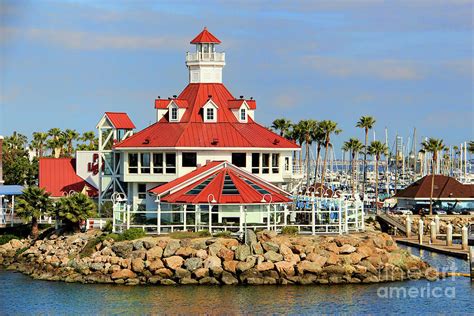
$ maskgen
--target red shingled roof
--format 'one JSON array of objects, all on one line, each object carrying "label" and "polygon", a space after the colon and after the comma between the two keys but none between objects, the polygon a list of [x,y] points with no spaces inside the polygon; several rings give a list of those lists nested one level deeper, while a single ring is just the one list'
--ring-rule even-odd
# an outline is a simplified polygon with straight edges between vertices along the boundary
[{"label": "red shingled roof", "polygon": [[[187,101],[188,107],[179,123],[168,122],[168,117],[164,116],[160,121],[139,132],[119,143],[114,147],[119,148],[142,147],[242,147],[267,148],[288,148],[293,149],[300,148],[296,144],[276,134],[264,127],[256,123],[249,117],[247,123],[240,123],[232,112],[228,105],[229,100],[236,100],[223,84],[217,83],[191,83],[179,94],[178,99]],[[210,98],[219,108],[217,112],[217,123],[203,123],[202,108]]]},{"label": "red shingled roof", "polygon": [[[435,175],[434,181],[433,198],[436,199],[474,199],[474,185],[469,185],[463,184],[451,177],[440,175]],[[410,198],[429,199],[431,189],[432,175],[428,175],[413,183],[403,190],[397,192],[397,194],[393,197],[400,198]]]},{"label": "red shingled roof", "polygon": [[105,112],[105,114],[116,129],[133,129],[136,127],[135,126],[127,114],[122,112]]},{"label": "red shingled roof", "polygon": [[39,187],[43,188],[50,193],[52,197],[60,197],[73,191],[76,192],[82,192],[85,186],[88,196],[97,196],[97,190],[83,179],[76,174],[75,165],[76,167],[76,160],[72,158],[39,158]]},{"label": "red shingled roof", "polygon": [[[192,175],[186,175],[166,184],[155,188],[149,191],[161,196],[160,200],[165,203],[208,204],[211,193],[217,204],[265,204],[271,201],[274,203],[288,203],[292,201],[289,197],[289,194],[265,181],[227,162],[212,162],[194,171]],[[225,192],[224,185],[227,179],[227,185],[230,185],[239,192]],[[201,184],[203,184],[199,191],[191,191]],[[265,202],[261,201],[265,196]]]},{"label": "red shingled roof", "polygon": [[218,39],[211,33],[207,30],[207,27],[204,27],[203,31],[196,36],[190,43],[192,44],[205,43],[215,43],[219,44],[222,42]]}]

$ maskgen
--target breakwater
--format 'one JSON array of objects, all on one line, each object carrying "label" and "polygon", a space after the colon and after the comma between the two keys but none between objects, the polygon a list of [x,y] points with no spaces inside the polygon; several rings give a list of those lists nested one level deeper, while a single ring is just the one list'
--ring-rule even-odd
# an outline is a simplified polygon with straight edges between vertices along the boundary
[{"label": "breakwater", "polygon": [[132,241],[117,242],[112,239],[100,239],[101,232],[91,232],[69,236],[51,236],[47,239],[34,241],[14,240],[0,247],[0,262],[6,269],[19,271],[29,275],[35,279],[87,283],[109,283],[133,285],[148,284],[172,285],[179,284],[226,285],[249,284],[318,284],[371,283],[426,278],[436,278],[437,272],[420,259],[399,248],[389,235],[381,233],[369,233],[358,235],[329,237],[325,236],[297,236],[293,237],[278,235],[270,231],[254,233],[249,231],[249,244],[242,244],[231,238],[217,238],[173,239],[166,237],[148,237]]}]

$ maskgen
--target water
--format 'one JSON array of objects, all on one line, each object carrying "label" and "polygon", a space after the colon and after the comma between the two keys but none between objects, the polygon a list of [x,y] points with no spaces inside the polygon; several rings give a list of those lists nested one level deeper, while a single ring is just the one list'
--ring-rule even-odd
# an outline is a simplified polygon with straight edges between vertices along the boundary
[{"label": "water", "polygon": [[[0,271],[0,315],[48,314],[201,314],[205,313],[220,314],[318,314],[322,313],[379,314],[427,314],[431,313],[474,314],[474,288],[469,279],[460,277],[432,282],[424,280],[366,285],[310,286],[232,286],[225,287],[191,286],[164,287],[156,286],[127,286],[71,284],[59,282],[35,281],[21,274],[4,271]],[[438,269],[448,266],[450,271],[454,269],[461,272],[468,272],[467,261],[415,249],[408,247],[404,247],[423,258]],[[390,288],[394,289],[418,291],[425,290],[424,297],[419,293],[413,297],[400,297],[385,298]],[[436,295],[441,294],[441,298],[432,296]],[[428,289],[431,297],[427,297]]]}]

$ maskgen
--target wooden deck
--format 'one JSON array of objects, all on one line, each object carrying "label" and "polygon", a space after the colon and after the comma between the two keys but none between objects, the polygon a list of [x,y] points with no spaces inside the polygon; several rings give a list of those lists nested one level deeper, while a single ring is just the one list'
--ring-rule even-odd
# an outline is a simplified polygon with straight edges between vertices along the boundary
[{"label": "wooden deck", "polygon": [[429,236],[424,236],[423,243],[424,244],[420,245],[417,237],[405,238],[407,237],[394,237],[397,243],[398,243],[423,249],[443,254],[450,256],[461,258],[465,260],[469,260],[469,250],[461,250],[461,244],[454,244],[451,246],[446,246],[446,242],[443,240],[438,240],[434,243],[430,245],[430,240]]}]

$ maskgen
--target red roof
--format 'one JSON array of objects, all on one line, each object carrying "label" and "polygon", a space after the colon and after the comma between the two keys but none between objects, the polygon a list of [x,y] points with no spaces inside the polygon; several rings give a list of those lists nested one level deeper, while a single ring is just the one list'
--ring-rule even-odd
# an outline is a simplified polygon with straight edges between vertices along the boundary
[{"label": "red roof", "polygon": [[219,44],[222,42],[218,39],[211,33],[207,30],[207,27],[204,27],[203,31],[196,36],[190,43],[192,44],[205,43],[215,43]]},{"label": "red roof", "polygon": [[[470,184],[463,184],[451,177],[443,175],[435,175],[434,181],[433,196],[434,199],[441,199],[445,198],[456,199],[474,199],[474,185]],[[430,199],[432,175],[428,175],[411,184],[406,188],[398,192],[394,197],[401,198],[413,198]]]},{"label": "red roof", "polygon": [[[284,148],[295,149],[300,147],[296,144],[276,134],[255,122],[249,116],[248,123],[240,123],[229,107],[229,100],[236,100],[222,83],[191,83],[179,94],[178,99],[187,101],[188,107],[179,123],[168,122],[168,117],[164,116],[160,121],[139,132],[119,143],[114,147],[119,148],[142,147],[243,147],[268,148]],[[217,114],[217,123],[203,123],[202,107],[210,98],[219,108]]]},{"label": "red roof", "polygon": [[181,99],[171,99],[173,100],[167,99],[156,99],[155,102],[155,108],[158,109],[167,109],[170,103],[173,102],[180,108],[186,108],[188,107],[188,103],[187,100]]},{"label": "red roof", "polygon": [[76,174],[75,165],[76,167],[76,160],[72,158],[39,158],[39,187],[43,188],[50,193],[52,197],[60,197],[73,191],[76,192],[82,192],[85,186],[88,196],[97,196],[97,190],[83,179]]},{"label": "red roof", "polygon": [[257,109],[256,108],[256,101],[254,100],[247,100],[238,99],[234,100],[229,100],[228,103],[228,107],[231,109],[239,109],[245,101],[250,109],[253,110]]},{"label": "red roof", "polygon": [[149,191],[161,196],[160,201],[165,203],[202,204],[208,204],[210,199],[215,199],[217,204],[266,204],[271,201],[271,203],[290,203],[292,200],[288,198],[289,194],[275,186],[227,162],[212,162],[194,171],[192,176],[188,174],[169,183],[155,188]]},{"label": "red roof", "polygon": [[105,114],[116,129],[133,129],[136,127],[135,126],[127,114],[122,112],[105,112]]}]

